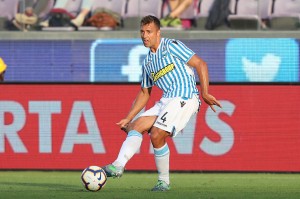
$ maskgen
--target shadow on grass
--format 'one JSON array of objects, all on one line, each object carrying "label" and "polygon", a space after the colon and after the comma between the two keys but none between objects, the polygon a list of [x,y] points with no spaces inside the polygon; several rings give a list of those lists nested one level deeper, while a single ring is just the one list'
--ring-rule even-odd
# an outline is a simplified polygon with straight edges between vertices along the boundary
[{"label": "shadow on grass", "polygon": [[32,187],[43,188],[41,189],[45,188],[48,190],[62,191],[66,191],[66,190],[74,192],[80,192],[85,191],[83,187],[81,188],[78,187],[80,186],[70,185],[57,184],[49,183],[43,183],[23,182],[0,182],[0,187],[6,186],[10,186],[14,188],[14,190],[16,190],[15,187],[19,186],[24,187],[30,187],[32,188],[28,190],[30,190],[34,188]]}]

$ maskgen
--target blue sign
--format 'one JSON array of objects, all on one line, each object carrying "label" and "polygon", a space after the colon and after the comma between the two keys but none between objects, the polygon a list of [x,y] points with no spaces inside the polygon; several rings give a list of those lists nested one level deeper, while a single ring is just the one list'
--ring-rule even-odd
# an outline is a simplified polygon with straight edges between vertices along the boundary
[{"label": "blue sign", "polygon": [[107,39],[103,40],[97,40],[92,44],[90,52],[90,82],[141,82],[142,71],[141,66],[144,59],[149,50],[148,48],[144,47],[140,39],[124,39],[120,40],[112,39]]},{"label": "blue sign", "polygon": [[[143,46],[141,39],[102,39],[98,40],[4,40],[0,41],[0,55],[5,61],[8,66],[5,77],[5,81],[10,82],[97,82],[122,83],[135,82],[139,83],[141,80],[141,64],[149,49]],[[185,39],[181,40],[207,63],[211,82],[299,82],[299,40],[287,38],[242,38],[244,39],[200,40]]]},{"label": "blue sign", "polygon": [[[102,40],[97,40],[92,44],[90,52],[90,82],[140,82],[142,73],[141,68],[142,62],[149,50],[148,48],[144,47],[140,39],[100,39]],[[211,81],[220,82],[225,82],[224,52],[224,41],[219,42],[209,41],[199,41],[197,42],[189,40],[181,40],[203,59],[207,62],[209,68]],[[221,49],[219,51],[215,49]],[[195,73],[197,77],[196,71]]]},{"label": "blue sign", "polygon": [[229,39],[226,48],[226,81],[229,82],[299,82],[299,47],[297,41],[293,39],[285,38],[267,39],[269,38],[248,38],[246,39]]}]

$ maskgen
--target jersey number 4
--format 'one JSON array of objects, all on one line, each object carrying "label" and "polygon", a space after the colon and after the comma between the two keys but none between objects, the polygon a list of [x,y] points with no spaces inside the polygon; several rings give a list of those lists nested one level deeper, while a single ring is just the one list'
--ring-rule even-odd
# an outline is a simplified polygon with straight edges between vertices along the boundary
[{"label": "jersey number 4", "polygon": [[167,120],[166,116],[168,112],[166,112],[166,113],[162,115],[160,119],[164,122],[163,123]]}]

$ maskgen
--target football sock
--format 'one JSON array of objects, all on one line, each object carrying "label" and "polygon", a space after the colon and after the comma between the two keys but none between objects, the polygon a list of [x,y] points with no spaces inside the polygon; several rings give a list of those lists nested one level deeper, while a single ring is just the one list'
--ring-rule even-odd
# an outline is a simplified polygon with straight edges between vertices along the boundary
[{"label": "football sock", "polygon": [[169,148],[167,144],[167,142],[163,147],[159,148],[154,148],[154,152],[156,165],[159,176],[158,175],[158,180],[162,180],[166,182],[168,184],[170,183],[169,176],[169,161],[170,153]]},{"label": "football sock", "polygon": [[130,130],[132,131],[129,131],[127,137],[123,143],[118,156],[116,160],[112,163],[114,164],[112,165],[125,167],[126,164],[132,157],[140,148],[142,141],[142,134],[134,130]]}]

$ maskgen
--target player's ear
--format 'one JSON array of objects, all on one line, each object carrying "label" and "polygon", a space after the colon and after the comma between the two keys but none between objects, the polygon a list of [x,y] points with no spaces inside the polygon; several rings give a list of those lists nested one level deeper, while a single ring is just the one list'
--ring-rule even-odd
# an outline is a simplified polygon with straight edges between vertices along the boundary
[{"label": "player's ear", "polygon": [[160,28],[159,30],[158,28],[157,35],[158,36],[162,35],[161,34]]}]

